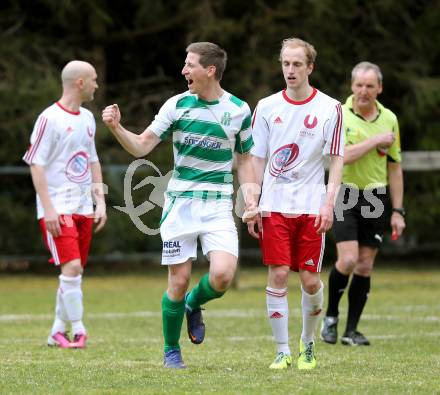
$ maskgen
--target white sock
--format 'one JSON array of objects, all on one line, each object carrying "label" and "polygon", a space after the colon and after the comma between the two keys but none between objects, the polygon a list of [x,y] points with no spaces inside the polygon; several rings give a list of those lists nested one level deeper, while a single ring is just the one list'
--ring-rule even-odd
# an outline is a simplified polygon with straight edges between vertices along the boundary
[{"label": "white sock", "polygon": [[322,310],[323,304],[323,292],[324,286],[321,280],[321,285],[320,289],[313,295],[308,294],[304,290],[301,285],[302,295],[302,307],[303,327],[301,337],[304,343],[308,343],[315,340],[315,333],[318,323],[320,314]]},{"label": "white sock", "polygon": [[270,324],[272,329],[273,338],[277,345],[277,353],[282,352],[290,356],[291,352],[288,343],[288,309],[287,288],[281,289],[276,289],[268,287],[266,289],[266,296],[267,310]]},{"label": "white sock", "polygon": [[62,292],[60,286],[57,291],[55,311],[55,318],[51,331],[51,335],[53,335],[57,333],[58,332],[62,332],[62,333],[66,331],[66,321],[68,321],[68,318],[65,310],[63,301],[62,300]]},{"label": "white sock", "polygon": [[72,330],[73,334],[86,333],[85,328],[82,322],[83,312],[83,296],[81,288],[81,282],[82,278],[81,275],[74,277],[68,277],[60,274],[60,280],[62,292],[62,298],[67,316],[72,325]]},{"label": "white sock", "polygon": [[86,334],[86,330],[82,321],[83,320],[78,320],[80,321],[72,321],[72,332],[74,335],[79,334]]}]

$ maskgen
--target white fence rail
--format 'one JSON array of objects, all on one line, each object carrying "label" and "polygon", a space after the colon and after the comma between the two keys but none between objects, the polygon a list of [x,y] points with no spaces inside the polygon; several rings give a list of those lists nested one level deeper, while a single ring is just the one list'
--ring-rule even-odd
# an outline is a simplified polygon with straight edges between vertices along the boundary
[{"label": "white fence rail", "polygon": [[[440,171],[440,151],[406,151],[402,153],[403,158],[402,167],[405,172],[419,172]],[[127,261],[132,261],[145,260],[151,262],[160,262],[160,252],[151,252],[153,253],[129,254],[124,254],[123,258],[118,254],[112,254],[105,256],[95,257],[91,257],[92,260],[97,258],[97,260],[109,262],[122,260]],[[6,269],[7,265],[23,264],[25,269],[28,265],[30,261],[42,261],[48,257],[38,256],[10,256],[0,255],[0,272]],[[23,164],[22,166],[0,166],[0,176],[11,175],[25,175],[29,174],[29,167]],[[128,164],[126,165],[103,165],[104,172],[122,174],[127,170]],[[254,258],[259,255],[259,250],[250,248],[240,251],[243,258]],[[400,246],[400,253],[404,255],[411,252],[423,250],[422,246],[405,246]],[[429,251],[438,250],[438,245],[423,246]],[[394,248],[390,252],[395,255],[398,249]]]}]

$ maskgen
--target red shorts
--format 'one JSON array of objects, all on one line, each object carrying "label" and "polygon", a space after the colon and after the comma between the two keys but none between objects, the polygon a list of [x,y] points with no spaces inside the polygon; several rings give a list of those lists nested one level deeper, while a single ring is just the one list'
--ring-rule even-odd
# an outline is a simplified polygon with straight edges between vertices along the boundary
[{"label": "red shorts", "polygon": [[65,222],[61,225],[61,235],[53,238],[52,234],[47,231],[45,222],[43,218],[38,221],[43,235],[45,245],[51,253],[52,257],[48,262],[58,265],[66,263],[79,258],[83,267],[86,265],[92,237],[93,218],[82,215],[75,214],[71,215],[61,215]]},{"label": "red shorts", "polygon": [[320,272],[321,268],[325,245],[325,234],[318,234],[314,225],[316,216],[307,214],[296,216],[274,212],[267,213],[262,217],[263,229],[260,235],[260,244],[265,265],[288,265],[292,271],[306,270],[312,272]]}]

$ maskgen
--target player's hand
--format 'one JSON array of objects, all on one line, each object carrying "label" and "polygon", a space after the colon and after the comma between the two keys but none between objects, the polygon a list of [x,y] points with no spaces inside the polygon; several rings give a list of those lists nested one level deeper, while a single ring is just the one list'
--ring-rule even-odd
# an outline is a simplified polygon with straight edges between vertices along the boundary
[{"label": "player's hand", "polygon": [[385,132],[375,136],[376,138],[377,146],[383,148],[389,148],[393,144],[395,140],[395,136],[393,132]]},{"label": "player's hand", "polygon": [[105,107],[103,111],[102,112],[102,119],[106,126],[110,128],[114,128],[118,126],[120,122],[121,118],[121,114],[119,108],[117,104],[112,104],[112,105]]},{"label": "player's hand", "polygon": [[400,214],[394,211],[391,217],[391,223],[392,233],[396,238],[400,237],[404,230],[406,226],[404,217]]},{"label": "player's hand", "polygon": [[252,201],[246,204],[244,214],[243,212],[242,219],[243,223],[247,223],[253,220],[255,220],[259,212],[258,209],[258,204]]},{"label": "player's hand", "polygon": [[314,227],[317,228],[317,233],[320,234],[327,232],[332,226],[333,222],[333,206],[327,205],[323,205],[320,209],[319,213],[316,218],[314,223]]},{"label": "player's hand", "polygon": [[262,222],[261,215],[262,214],[258,213],[251,220],[247,221],[248,231],[251,236],[257,239],[259,239],[259,235],[262,231]]},{"label": "player's hand", "polygon": [[58,213],[56,212],[54,208],[51,208],[45,211],[44,221],[46,226],[47,231],[52,234],[53,237],[57,237],[61,235],[61,222],[62,220]]},{"label": "player's hand", "polygon": [[106,205],[104,204],[98,204],[95,209],[94,216],[94,222],[96,225],[95,229],[95,233],[99,232],[105,225],[107,220],[106,209]]}]

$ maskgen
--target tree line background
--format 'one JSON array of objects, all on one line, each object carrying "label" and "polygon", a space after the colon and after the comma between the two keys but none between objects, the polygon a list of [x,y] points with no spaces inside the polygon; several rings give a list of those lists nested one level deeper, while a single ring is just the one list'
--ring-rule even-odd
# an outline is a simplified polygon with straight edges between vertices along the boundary
[{"label": "tree line background", "polygon": [[[384,91],[379,100],[399,117],[403,150],[440,150],[439,132],[440,80],[438,71],[440,60],[440,31],[437,26],[440,19],[440,2],[433,0],[233,0],[169,0],[134,0],[116,1],[94,0],[48,0],[26,1],[3,0],[0,4],[0,166],[26,166],[21,159],[28,145],[33,123],[40,112],[60,97],[60,70],[69,61],[76,58],[91,62],[97,70],[99,87],[94,102],[87,104],[97,118],[97,151],[103,165],[127,165],[134,159],[122,150],[100,121],[101,108],[112,103],[118,103],[122,111],[123,123],[128,129],[140,132],[148,125],[163,102],[169,97],[187,89],[181,73],[186,47],[192,41],[214,41],[227,50],[229,61],[221,86],[248,102],[253,110],[259,99],[283,88],[283,80],[278,59],[281,40],[288,37],[301,37],[314,45],[319,53],[310,83],[343,102],[350,92],[350,71],[358,61],[368,60],[381,66],[384,76]],[[0,255],[45,254],[35,217],[34,191],[28,175],[1,174],[0,212],[1,224]],[[405,205],[408,210],[408,229],[402,245],[429,246],[438,242],[437,228],[440,218],[440,178],[438,173],[405,173]],[[114,209],[114,205],[124,205],[122,189],[123,175],[106,171],[104,178],[109,187],[108,204],[109,222],[105,231],[95,238],[92,252],[96,254],[144,252],[160,249],[160,236],[146,236],[138,231],[126,215]],[[160,145],[148,158],[164,172],[172,168],[172,150],[169,142]],[[154,209],[142,219],[152,227],[159,222],[160,209]],[[134,195],[138,205],[147,198],[150,192],[143,190]],[[257,246],[243,233],[243,246]]]}]

